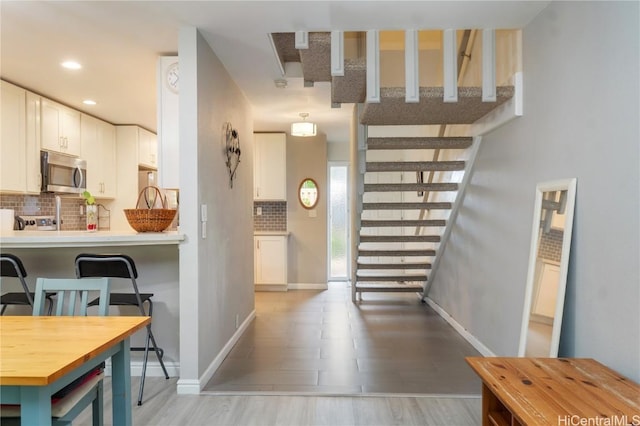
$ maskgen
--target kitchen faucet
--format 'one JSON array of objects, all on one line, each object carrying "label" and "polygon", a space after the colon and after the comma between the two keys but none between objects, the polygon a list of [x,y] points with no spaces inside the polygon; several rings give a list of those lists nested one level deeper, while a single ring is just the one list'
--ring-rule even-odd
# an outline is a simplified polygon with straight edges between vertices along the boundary
[{"label": "kitchen faucet", "polygon": [[58,194],[55,197],[55,216],[56,230],[59,231],[61,230],[61,198]]}]

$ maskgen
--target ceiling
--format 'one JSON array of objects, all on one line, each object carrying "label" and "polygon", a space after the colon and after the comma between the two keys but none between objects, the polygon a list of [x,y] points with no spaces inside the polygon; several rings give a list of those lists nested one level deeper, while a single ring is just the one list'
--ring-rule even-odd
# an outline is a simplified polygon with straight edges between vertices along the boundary
[{"label": "ceiling", "polygon": [[[0,5],[0,74],[3,79],[115,124],[137,124],[152,131],[156,131],[156,66],[158,56],[177,54],[179,29],[183,26],[197,27],[253,106],[254,130],[271,130],[288,131],[291,122],[297,120],[299,112],[307,112],[330,143],[348,140],[351,107],[331,108],[330,83],[317,83],[312,88],[304,87],[299,66],[287,67],[287,88],[275,88],[274,80],[283,77],[268,36],[271,32],[318,31],[342,30],[346,31],[419,29],[522,28],[548,5],[548,1],[227,1],[84,1],[42,2],[1,0]],[[61,68],[59,63],[72,58],[84,65],[81,70],[71,71]],[[98,102],[91,107],[81,104],[87,97]]]}]

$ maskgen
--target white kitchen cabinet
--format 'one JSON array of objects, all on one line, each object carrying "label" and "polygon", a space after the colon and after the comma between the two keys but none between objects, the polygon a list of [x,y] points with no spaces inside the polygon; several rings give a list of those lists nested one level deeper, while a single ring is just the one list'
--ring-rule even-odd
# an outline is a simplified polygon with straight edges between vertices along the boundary
[{"label": "white kitchen cabinet", "polygon": [[0,191],[25,194],[39,194],[41,185],[40,170],[40,104],[41,100],[39,96],[4,81],[0,81],[1,91],[0,97],[1,101],[0,172]]},{"label": "white kitchen cabinet", "polygon": [[275,235],[256,235],[254,238],[254,277],[256,286],[256,290],[279,290],[283,291],[287,289],[287,236]]},{"label": "white kitchen cabinet", "polygon": [[143,168],[156,170],[158,165],[157,158],[157,139],[156,135],[142,128],[138,128],[138,160],[139,166]]},{"label": "white kitchen cabinet", "polygon": [[7,82],[1,81],[0,92],[1,109],[0,130],[0,191],[24,193],[26,190],[25,172],[26,166],[26,91]]},{"label": "white kitchen cabinet", "polygon": [[48,150],[79,157],[81,153],[80,126],[80,112],[61,105],[48,99],[42,98],[41,103],[41,143],[42,149]]},{"label": "white kitchen cabinet", "polygon": [[286,133],[254,133],[254,200],[267,201],[286,201]]},{"label": "white kitchen cabinet", "polygon": [[31,194],[40,194],[41,190],[40,153],[41,143],[41,122],[40,118],[41,106],[41,97],[33,93],[27,91],[26,94],[26,193]]},{"label": "white kitchen cabinet", "polygon": [[94,197],[103,198],[116,198],[116,131],[115,126],[82,113],[81,120],[81,133],[83,158],[87,161],[87,189]]}]

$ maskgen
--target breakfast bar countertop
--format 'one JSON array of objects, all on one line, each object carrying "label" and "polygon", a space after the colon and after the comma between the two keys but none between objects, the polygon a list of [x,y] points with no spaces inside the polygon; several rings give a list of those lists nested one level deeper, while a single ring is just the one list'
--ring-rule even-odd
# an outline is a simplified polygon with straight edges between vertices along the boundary
[{"label": "breakfast bar countertop", "polygon": [[290,232],[285,230],[283,231],[254,231],[254,236],[289,236]]},{"label": "breakfast bar countertop", "polygon": [[163,245],[178,244],[185,239],[185,235],[178,231],[138,233],[133,230],[129,231],[99,231],[95,232],[79,231],[16,231],[9,233],[3,233],[0,237],[0,245],[4,248],[34,248],[57,247],[84,247],[107,246],[129,246],[152,245]]}]

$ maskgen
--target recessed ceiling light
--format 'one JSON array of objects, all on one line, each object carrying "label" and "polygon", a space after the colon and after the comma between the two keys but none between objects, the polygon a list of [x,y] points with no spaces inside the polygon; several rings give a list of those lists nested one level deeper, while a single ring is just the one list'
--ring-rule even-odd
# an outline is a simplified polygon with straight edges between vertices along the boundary
[{"label": "recessed ceiling light", "polygon": [[83,104],[88,105],[96,105],[97,103],[97,102],[93,100],[88,99],[83,101]]},{"label": "recessed ceiling light", "polygon": [[72,61],[66,61],[62,63],[61,62],[61,66],[68,69],[72,69],[75,70],[80,69],[83,67],[78,62]]}]

